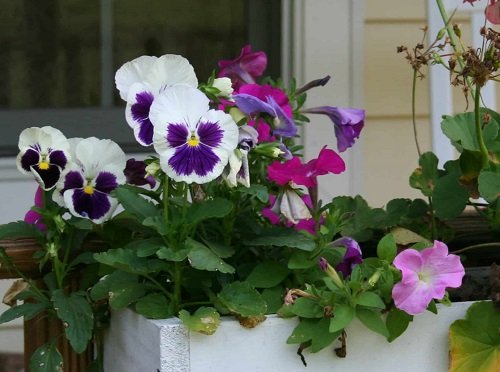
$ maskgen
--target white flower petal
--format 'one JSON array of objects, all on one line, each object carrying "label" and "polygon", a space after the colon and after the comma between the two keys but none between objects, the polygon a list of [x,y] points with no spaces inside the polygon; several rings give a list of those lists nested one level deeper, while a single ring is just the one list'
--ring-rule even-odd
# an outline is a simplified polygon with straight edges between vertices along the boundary
[{"label": "white flower petal", "polygon": [[120,97],[124,100],[127,100],[129,89],[134,83],[143,82],[151,69],[154,63],[158,58],[151,56],[141,56],[131,61],[126,63],[120,67],[117,71],[115,75],[115,80],[116,86],[120,93]]},{"label": "white flower petal", "polygon": [[192,66],[187,59],[179,55],[168,54],[160,57],[153,63],[144,80],[144,82],[148,84],[156,90],[154,91],[160,91],[162,88],[179,84],[185,84],[196,88],[198,85],[198,81],[196,75]]}]

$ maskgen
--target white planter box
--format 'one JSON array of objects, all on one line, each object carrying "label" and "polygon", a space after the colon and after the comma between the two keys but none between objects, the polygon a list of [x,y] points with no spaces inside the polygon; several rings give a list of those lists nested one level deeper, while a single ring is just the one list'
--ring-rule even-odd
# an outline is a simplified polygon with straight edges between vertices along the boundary
[{"label": "white planter box", "polygon": [[451,307],[439,306],[439,314],[435,315],[429,312],[416,317],[404,334],[392,343],[388,343],[383,337],[373,333],[357,322],[347,329],[347,358],[336,357],[331,346],[316,354],[304,353],[308,365],[305,368],[296,352],[299,345],[287,345],[286,340],[297,323],[297,320],[269,316],[266,321],[253,329],[246,329],[240,326],[238,322],[230,318],[223,319],[219,328],[214,335],[210,336],[188,331],[178,319],[150,320],[136,314],[131,309],[113,313],[110,328],[105,338],[104,357],[104,368],[105,372],[243,372],[280,372],[307,371],[318,372],[335,370],[348,372],[391,371],[419,372],[426,371],[439,372],[448,370],[448,328],[453,321],[464,317],[471,302],[454,303]]}]

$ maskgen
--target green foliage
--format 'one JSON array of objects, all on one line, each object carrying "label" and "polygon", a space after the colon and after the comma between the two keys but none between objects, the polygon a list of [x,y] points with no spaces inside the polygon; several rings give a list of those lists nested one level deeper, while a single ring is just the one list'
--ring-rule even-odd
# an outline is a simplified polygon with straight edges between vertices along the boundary
[{"label": "green foliage", "polygon": [[480,195],[489,202],[492,203],[499,199],[500,195],[500,171],[495,172],[489,171],[482,171],[479,176],[478,180],[479,188]]},{"label": "green foliage", "polygon": [[258,264],[254,268],[249,275],[246,280],[247,281],[256,288],[269,288],[274,287],[280,283],[288,276],[289,272],[286,266],[274,261],[267,261]]},{"label": "green foliage", "polygon": [[126,272],[138,274],[146,274],[155,272],[160,270],[163,268],[164,264],[159,260],[138,257],[136,251],[129,249],[117,248],[108,250],[105,252],[94,254],[94,259],[101,263]]},{"label": "green foliage", "polygon": [[349,325],[354,318],[355,314],[355,309],[349,305],[343,304],[337,304],[334,309],[333,316],[330,320],[329,331],[333,333],[342,330]]},{"label": "green foliage", "polygon": [[30,363],[29,367],[31,372],[60,372],[64,371],[63,364],[63,360],[62,356],[56,346],[55,340],[43,345],[34,351],[30,359]]},{"label": "green foliage", "polygon": [[377,254],[379,258],[387,260],[391,264],[397,253],[397,247],[396,242],[392,234],[388,234],[382,238],[379,242],[377,246]]},{"label": "green foliage", "polygon": [[306,251],[311,251],[316,247],[313,239],[297,231],[281,229],[273,229],[273,230],[265,232],[261,236],[254,239],[242,242],[243,244],[251,246],[271,246],[295,248]]},{"label": "green foliage", "polygon": [[325,317],[320,319],[304,319],[297,325],[292,334],[287,340],[287,344],[303,344],[310,343],[310,349],[312,353],[318,352],[331,344],[340,335],[340,331],[336,332],[331,332],[329,329],[329,320]]},{"label": "green foliage", "polygon": [[120,186],[112,192],[113,196],[117,198],[126,211],[132,215],[142,223],[147,217],[151,218],[158,215],[159,211],[157,207],[151,202],[146,200],[142,196],[126,186]]},{"label": "green foliage", "polygon": [[186,246],[189,250],[188,258],[191,266],[199,270],[216,271],[224,273],[235,273],[235,268],[223,261],[221,257],[219,256],[212,250],[203,244],[192,239],[188,239]]},{"label": "green foliage", "polygon": [[0,225],[0,240],[6,239],[27,238],[40,238],[42,235],[39,229],[35,225],[27,223],[23,221],[18,221],[2,225]]},{"label": "green foliage", "polygon": [[135,307],[136,312],[149,318],[156,319],[162,319],[167,318],[172,315],[170,309],[169,305],[169,301],[165,295],[160,293],[151,293],[141,298],[136,302]]},{"label": "green foliage", "polygon": [[222,290],[218,295],[218,298],[222,305],[226,307],[231,313],[247,317],[263,315],[267,312],[267,304],[260,294],[247,282],[239,282],[237,281],[232,283],[225,285]]},{"label": "green foliage", "polygon": [[220,314],[214,308],[210,307],[201,307],[196,310],[194,314],[191,314],[185,310],[181,310],[179,313],[179,317],[189,330],[202,333],[209,335],[214,334],[220,324]]},{"label": "green foliage", "polygon": [[388,342],[391,342],[401,335],[407,328],[409,324],[413,319],[413,316],[410,315],[403,311],[393,307],[389,312],[386,319],[386,326],[389,332]]},{"label": "green foliage", "polygon": [[46,301],[47,302],[37,302],[33,303],[29,302],[26,302],[20,305],[14,306],[8,309],[0,315],[0,324],[6,323],[19,317],[23,317],[27,320],[34,318],[34,317],[50,307],[50,302]]},{"label": "green foliage", "polygon": [[372,310],[360,308],[358,307],[356,310],[356,316],[366,327],[375,332],[378,333],[387,338],[391,337],[390,336],[389,332],[379,312]]},{"label": "green foliage", "polygon": [[227,215],[231,212],[233,208],[233,204],[228,200],[221,198],[216,198],[204,201],[199,203],[195,203],[190,206],[186,218],[186,223],[190,224],[195,225],[207,219],[216,218],[221,218]]},{"label": "green foliage", "polygon": [[145,285],[139,281],[139,277],[137,275],[121,271],[115,271],[112,273],[107,275],[94,285],[90,292],[91,298],[96,301],[105,299],[109,299],[109,305],[116,310],[123,309],[145,295],[146,291]]},{"label": "green foliage", "polygon": [[471,371],[475,370],[480,371],[491,372],[500,370],[500,313],[495,308],[493,302],[483,302],[473,303],[467,311],[466,319],[456,320],[450,327],[450,371],[454,372],[463,371]]}]

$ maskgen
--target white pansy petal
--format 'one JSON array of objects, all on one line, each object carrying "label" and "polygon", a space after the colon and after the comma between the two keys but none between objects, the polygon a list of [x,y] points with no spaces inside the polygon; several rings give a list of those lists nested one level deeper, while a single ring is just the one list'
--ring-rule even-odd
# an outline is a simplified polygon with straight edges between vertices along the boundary
[{"label": "white pansy petal", "polygon": [[148,74],[157,58],[152,56],[141,56],[131,61],[126,63],[120,67],[117,71],[115,75],[115,82],[116,86],[120,93],[120,97],[124,100],[127,100],[128,93],[130,88],[134,83],[143,82]]},{"label": "white pansy petal", "polygon": [[81,141],[76,148],[76,156],[78,161],[82,166],[85,171],[86,177],[93,178],[97,175],[97,172],[106,167],[115,166],[124,170],[126,165],[126,156],[122,149],[114,142],[106,139],[104,140],[98,139],[94,137],[90,137]]},{"label": "white pansy petal", "polygon": [[179,55],[168,54],[160,57],[153,63],[144,81],[151,86],[155,88],[155,91],[159,91],[165,87],[180,84],[185,84],[195,88],[198,86],[198,81],[192,65],[191,65],[187,59]]},{"label": "white pansy petal", "polygon": [[230,153],[237,147],[239,139],[239,130],[231,115],[228,114],[223,111],[219,110],[209,110],[200,121],[206,121],[218,124],[221,129],[224,133],[224,135],[221,141],[221,145],[219,147],[224,149]]}]

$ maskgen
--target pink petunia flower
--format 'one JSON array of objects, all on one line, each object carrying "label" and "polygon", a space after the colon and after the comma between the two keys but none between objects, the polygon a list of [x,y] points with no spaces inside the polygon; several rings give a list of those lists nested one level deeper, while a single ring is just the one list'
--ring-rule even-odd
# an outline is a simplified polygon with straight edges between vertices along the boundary
[{"label": "pink petunia flower", "polygon": [[[46,227],[43,221],[41,214],[33,210],[29,210],[25,215],[24,222],[35,225],[40,231],[45,231]],[[39,186],[36,191],[34,199],[34,206],[39,208],[43,208],[43,195],[42,197],[43,192],[42,188]]]},{"label": "pink petunia flower", "polygon": [[490,0],[490,4],[486,7],[485,11],[486,19],[490,22],[494,24],[500,24],[500,1],[496,0]]},{"label": "pink petunia flower", "polygon": [[261,51],[257,52],[252,52],[250,45],[246,45],[242,49],[239,57],[233,60],[220,60],[218,63],[220,70],[217,77],[227,77],[231,79],[233,88],[237,91],[241,85],[255,83],[255,78],[262,76],[267,66],[267,57],[265,53]]},{"label": "pink petunia flower", "polygon": [[334,151],[325,147],[324,146],[320,152],[317,159],[314,159],[303,165],[298,157],[296,157],[283,163],[277,161],[268,166],[268,175],[269,179],[275,182],[279,185],[283,186],[291,182],[297,185],[302,185],[306,187],[312,187],[317,185],[317,176],[329,173],[338,174],[345,171],[345,164],[341,157]]},{"label": "pink petunia flower", "polygon": [[416,315],[424,311],[427,307],[432,299],[443,299],[447,287],[456,288],[461,285],[464,274],[464,269],[460,261],[459,256],[452,254],[448,254],[448,247],[443,243],[439,241],[434,241],[434,246],[420,251],[412,249],[407,249],[398,254],[394,260],[393,265],[402,272],[402,280],[393,287],[392,295],[396,307],[412,315]]}]

